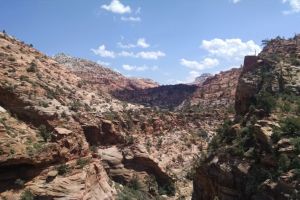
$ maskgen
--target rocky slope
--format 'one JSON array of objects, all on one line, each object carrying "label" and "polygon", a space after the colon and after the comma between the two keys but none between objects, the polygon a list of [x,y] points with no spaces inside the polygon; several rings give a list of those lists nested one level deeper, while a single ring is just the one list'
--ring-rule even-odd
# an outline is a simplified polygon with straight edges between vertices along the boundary
[{"label": "rocky slope", "polygon": [[52,58],[62,65],[71,71],[79,77],[85,82],[89,83],[89,85],[95,85],[101,88],[105,92],[112,92],[116,90],[131,90],[153,88],[159,85],[153,81],[149,79],[135,78],[128,78],[117,72],[98,64],[94,62],[83,59],[77,58],[63,54],[57,54]]},{"label": "rocky slope", "polygon": [[[1,136],[0,149],[0,197],[6,199],[127,199],[166,199],[187,198],[191,197],[192,185],[190,171],[196,156],[207,146],[207,142],[214,131],[214,127],[210,124],[208,116],[202,113],[174,112],[165,111],[155,108],[145,108],[115,99],[106,91],[96,79],[91,82],[86,81],[85,76],[80,76],[79,70],[71,71],[79,66],[78,62],[68,67],[44,55],[30,46],[8,35],[1,33],[0,38],[0,112]],[[85,71],[88,67],[84,64],[81,69]]]},{"label": "rocky slope", "polygon": [[225,121],[209,145],[208,154],[200,159],[194,182],[194,188],[193,199],[205,200],[222,199],[253,199],[299,199],[300,183],[300,159],[299,155],[300,151],[300,120],[299,116],[300,102],[300,35],[293,38],[287,40],[279,38],[268,41],[266,46],[258,56],[249,56],[245,58],[245,62],[237,86],[235,107],[236,113],[236,119],[231,121]]},{"label": "rocky slope", "polygon": [[221,72],[213,76],[206,76],[205,81],[201,84],[199,86],[196,91],[179,106],[178,105],[178,109],[188,110],[189,109],[191,110],[216,111],[220,113],[227,113],[232,114],[233,110],[234,102],[236,91],[237,84],[241,71],[241,69],[234,68],[227,71]]},{"label": "rocky slope", "polygon": [[[0,168],[1,173],[0,188],[0,194],[2,198],[11,199],[26,199],[32,196],[50,199],[71,199],[73,195],[83,199],[95,199],[97,194],[105,194],[103,199],[113,199],[116,192],[114,186],[109,184],[107,175],[100,161],[91,159],[90,151],[80,121],[76,118],[80,116],[77,111],[88,112],[102,112],[111,108],[106,105],[105,95],[99,95],[97,91],[92,91],[84,86],[78,87],[80,79],[32,47],[5,34],[0,33],[0,77],[0,105],[2,106],[1,119]],[[69,164],[70,161],[74,163],[82,157],[89,159],[85,169],[76,171],[77,164]],[[64,189],[67,182],[71,186]],[[93,174],[94,177],[88,178]]]},{"label": "rocky slope", "polygon": [[192,179],[195,172],[193,167],[201,153],[206,151],[208,142],[215,134],[217,126],[226,118],[234,116],[226,114],[233,100],[239,69],[234,69],[206,79],[203,84],[191,85],[159,86],[152,81],[139,79],[130,79],[90,61],[63,55],[50,58],[30,46],[6,34],[0,33],[0,139],[0,197],[7,199],[154,199],[190,199],[192,192]]}]

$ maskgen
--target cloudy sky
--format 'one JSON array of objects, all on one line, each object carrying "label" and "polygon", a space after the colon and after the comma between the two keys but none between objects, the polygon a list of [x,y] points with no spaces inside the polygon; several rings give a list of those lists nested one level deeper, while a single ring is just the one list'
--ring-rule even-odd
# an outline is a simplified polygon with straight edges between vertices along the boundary
[{"label": "cloudy sky", "polygon": [[172,84],[191,81],[197,76],[205,72],[215,73],[242,65],[244,55],[258,53],[261,49],[261,40],[278,36],[291,37],[296,33],[300,33],[300,0],[21,0],[0,0],[0,28],[26,42],[31,43],[37,48],[50,56],[62,52],[75,56],[92,60],[116,70],[127,76],[131,76],[151,78],[162,84]]}]

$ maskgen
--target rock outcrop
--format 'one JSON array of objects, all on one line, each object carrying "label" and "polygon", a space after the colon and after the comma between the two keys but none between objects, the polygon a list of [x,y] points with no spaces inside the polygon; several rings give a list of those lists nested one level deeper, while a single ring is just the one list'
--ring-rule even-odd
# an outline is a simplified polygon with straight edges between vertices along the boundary
[{"label": "rock outcrop", "polygon": [[202,163],[198,169],[194,181],[194,188],[193,199],[198,200],[229,199],[227,200],[242,199],[256,200],[261,199],[299,199],[300,184],[299,179],[299,172],[300,162],[299,155],[300,123],[299,112],[300,106],[299,102],[300,76],[300,47],[299,40],[300,36],[287,40],[279,38],[269,41],[263,51],[256,57],[246,57],[244,66],[239,79],[236,94],[236,119],[232,121],[225,121],[223,125],[218,131],[209,146],[207,158],[203,158]]}]

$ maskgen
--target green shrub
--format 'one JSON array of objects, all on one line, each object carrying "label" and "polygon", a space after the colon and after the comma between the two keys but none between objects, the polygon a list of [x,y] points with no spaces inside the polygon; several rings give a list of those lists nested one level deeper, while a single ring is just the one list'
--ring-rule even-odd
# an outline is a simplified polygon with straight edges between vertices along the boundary
[{"label": "green shrub", "polygon": [[175,193],[175,187],[174,183],[170,182],[168,183],[170,184],[166,184],[162,186],[160,186],[158,187],[158,191],[160,195],[169,195],[173,196]]},{"label": "green shrub", "polygon": [[293,159],[291,163],[291,168],[296,169],[300,169],[300,158],[297,157]]},{"label": "green shrub", "polygon": [[32,73],[37,72],[37,66],[35,62],[32,62],[28,68],[27,67],[27,72],[31,72]]},{"label": "green shrub", "polygon": [[134,190],[140,190],[142,187],[141,183],[139,181],[137,176],[134,176],[130,181],[128,184],[128,188],[129,187]]},{"label": "green shrub", "polygon": [[97,153],[97,147],[93,145],[91,146],[90,147],[90,151],[94,153]]},{"label": "green shrub", "polygon": [[282,111],[285,112],[290,112],[292,108],[291,109],[291,104],[289,102],[285,102],[281,105],[280,106]]},{"label": "green shrub", "polygon": [[282,154],[279,156],[278,163],[278,169],[283,172],[287,171],[288,170],[291,163],[291,162],[287,155],[286,154]]},{"label": "green shrub", "polygon": [[14,184],[20,187],[23,187],[25,183],[25,181],[21,179],[16,179],[14,183],[16,183]]},{"label": "green shrub", "polygon": [[79,111],[80,107],[82,106],[80,102],[78,101],[80,100],[76,100],[72,102],[70,106],[70,109],[76,112]]},{"label": "green shrub", "polygon": [[[143,191],[135,190],[126,186],[123,186],[122,189],[119,190],[116,199],[119,200],[153,200],[153,197],[151,196],[147,193]],[[158,198],[155,199],[159,199],[159,196]]]},{"label": "green shrub", "polygon": [[46,142],[51,138],[51,134],[47,129],[45,125],[40,125],[38,129],[41,136],[44,140]]},{"label": "green shrub", "polygon": [[68,165],[64,164],[61,164],[61,165],[57,167],[58,174],[60,175],[64,175],[70,171],[68,170],[70,170]]},{"label": "green shrub", "polygon": [[131,135],[126,135],[125,138],[125,142],[127,145],[131,145],[134,144],[134,137]]},{"label": "green shrub", "polygon": [[274,96],[270,93],[265,91],[263,92],[262,92],[256,96],[256,106],[258,109],[262,109],[268,114],[270,114],[272,110],[276,107],[276,100]]},{"label": "green shrub", "polygon": [[276,143],[280,140],[281,136],[282,135],[280,130],[274,130],[273,135],[272,133],[271,138],[274,144],[275,143]]},{"label": "green shrub", "polygon": [[82,168],[88,164],[90,160],[89,159],[79,158],[76,162],[77,165],[81,168]]},{"label": "green shrub", "polygon": [[281,130],[284,134],[293,135],[300,135],[300,117],[287,117],[287,118],[281,121]]},{"label": "green shrub", "polygon": [[34,200],[34,196],[31,191],[27,190],[25,190],[21,195],[20,200]]},{"label": "green shrub", "polygon": [[161,139],[163,138],[159,138],[156,146],[159,150],[160,149],[162,145],[163,140]]},{"label": "green shrub", "polygon": [[28,82],[29,81],[29,77],[27,76],[21,75],[20,78],[21,81],[25,81]]},{"label": "green shrub", "polygon": [[295,137],[297,138],[293,138],[292,141],[291,141],[295,148],[295,152],[296,154],[300,154],[300,137]]}]

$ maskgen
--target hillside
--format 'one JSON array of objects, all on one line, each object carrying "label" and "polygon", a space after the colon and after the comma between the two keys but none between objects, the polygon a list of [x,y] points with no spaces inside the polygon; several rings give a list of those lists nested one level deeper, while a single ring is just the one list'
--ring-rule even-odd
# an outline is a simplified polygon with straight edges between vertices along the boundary
[{"label": "hillside", "polygon": [[[216,126],[212,126],[210,116],[202,113],[174,112],[153,108],[148,108],[115,99],[107,90],[111,84],[117,88],[125,85],[115,85],[115,79],[105,85],[101,84],[109,75],[114,76],[113,71],[100,67],[92,62],[68,57],[68,62],[74,64],[62,64],[38,51],[31,46],[8,35],[0,33],[0,76],[0,116],[1,132],[0,155],[0,196],[5,199],[24,199],[28,198],[49,199],[110,199],[142,197],[146,199],[166,198],[164,199],[190,198],[192,190],[192,179],[190,171],[197,156],[201,151],[207,147],[207,143],[215,131]],[[151,81],[142,81],[143,84],[137,84],[140,88],[153,86]],[[116,73],[116,77],[127,81],[130,80]],[[95,79],[90,77],[96,66]],[[102,78],[102,73],[108,73]],[[181,91],[176,89],[173,93]]]},{"label": "hillside", "polygon": [[71,71],[85,82],[89,83],[89,85],[95,85],[101,88],[105,92],[112,92],[116,90],[132,90],[152,88],[159,85],[153,81],[149,79],[133,78],[128,78],[119,73],[112,70],[106,67],[100,65],[94,62],[83,59],[73,57],[62,54],[57,54],[52,58],[57,62]]},{"label": "hillside", "polygon": [[236,115],[235,120],[228,120],[224,122],[211,142],[208,149],[208,154],[200,159],[194,182],[194,188],[193,199],[201,200],[226,199],[247,199],[251,200],[266,199],[299,199],[300,180],[299,176],[300,162],[299,155],[300,139],[299,135],[300,127],[299,111],[300,107],[300,35],[290,39],[277,38],[267,41],[263,51],[257,56],[247,56],[237,85],[235,105]]}]

